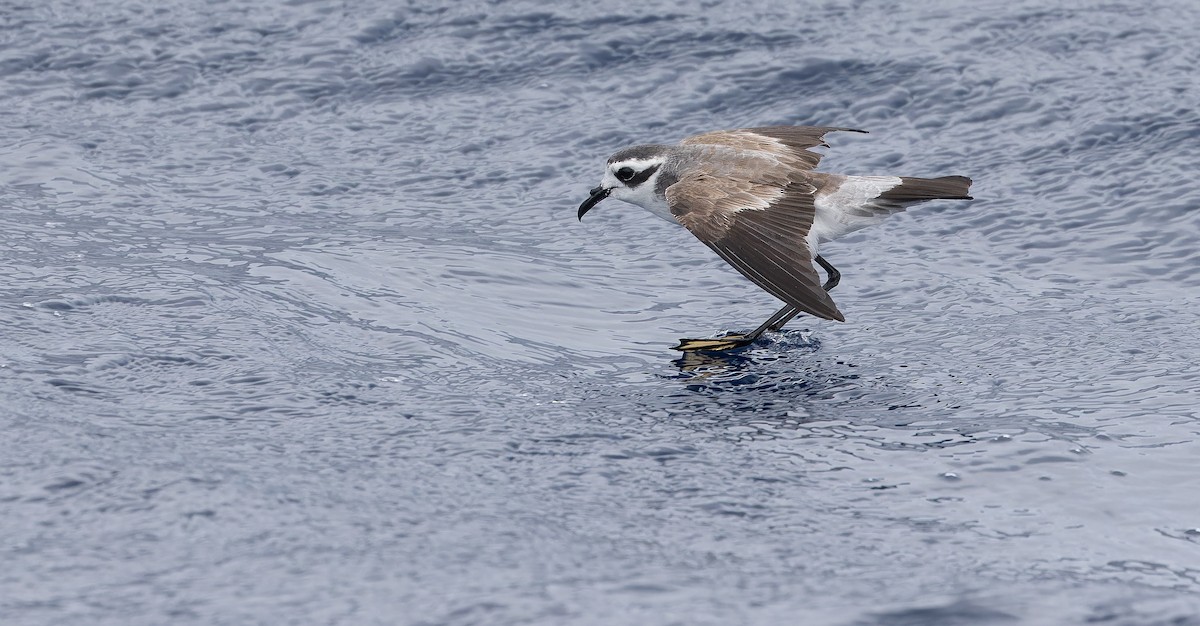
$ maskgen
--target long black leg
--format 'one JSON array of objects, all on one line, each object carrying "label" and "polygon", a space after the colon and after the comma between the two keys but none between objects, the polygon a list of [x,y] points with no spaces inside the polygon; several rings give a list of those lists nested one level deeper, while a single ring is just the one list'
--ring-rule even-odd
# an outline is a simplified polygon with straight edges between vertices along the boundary
[{"label": "long black leg", "polygon": [[839,284],[841,276],[840,272],[831,264],[818,254],[814,259],[826,272],[828,276],[826,281],[823,286],[824,291],[830,291]]},{"label": "long black leg", "polygon": [[[824,291],[830,291],[839,284],[841,276],[840,272],[831,264],[821,256],[817,255],[814,260],[827,272],[827,279],[823,286]],[[779,330],[799,312],[799,309],[792,308],[791,314],[785,315],[781,315],[783,310],[777,313],[768,321],[772,324],[765,330],[775,331]]]},{"label": "long black leg", "polygon": [[680,344],[673,349],[684,351],[702,350],[715,351],[722,351],[734,349],[749,345],[755,341],[775,324],[781,325],[800,311],[791,305],[786,305],[778,311],[752,332],[744,335],[731,334],[724,337],[713,339],[681,339]]},{"label": "long black leg", "polygon": [[765,322],[746,336],[752,342],[768,330],[773,331],[777,330],[785,324],[793,317],[801,311],[792,305],[785,305]]},{"label": "long black leg", "polygon": [[[675,349],[684,351],[701,350],[722,351],[746,346],[754,342],[766,331],[778,331],[801,310],[791,305],[785,305],[755,330],[745,335],[733,335],[716,339],[683,339]],[[841,275],[839,271],[818,254],[814,260],[827,272],[827,279],[822,288],[828,292],[838,285]]]}]

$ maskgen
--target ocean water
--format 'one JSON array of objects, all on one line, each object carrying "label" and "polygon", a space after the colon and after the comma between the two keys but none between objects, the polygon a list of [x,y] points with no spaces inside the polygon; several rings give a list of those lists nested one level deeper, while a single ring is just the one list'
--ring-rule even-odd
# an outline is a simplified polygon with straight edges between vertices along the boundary
[{"label": "ocean water", "polygon": [[[276,2],[0,0],[0,623],[17,624],[729,625],[1200,624],[1200,45],[1200,14],[1190,2],[638,2]],[[831,134],[823,172],[974,177],[974,202],[929,203],[822,249],[844,276],[834,295],[847,323],[800,318],[748,350],[722,357],[673,353],[675,340],[753,328],[779,306],[681,229],[610,199],[578,223],[574,215],[610,153],[633,143],[668,142],[713,129],[784,123],[854,126],[872,134]]]}]

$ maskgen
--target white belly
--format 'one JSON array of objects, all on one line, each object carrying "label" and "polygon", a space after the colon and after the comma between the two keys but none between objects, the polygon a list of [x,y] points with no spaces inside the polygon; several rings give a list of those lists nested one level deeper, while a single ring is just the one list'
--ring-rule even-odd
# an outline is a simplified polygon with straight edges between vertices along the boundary
[{"label": "white belly", "polygon": [[872,205],[880,195],[902,183],[901,177],[892,176],[853,176],[848,178],[832,193],[818,195],[814,198],[815,216],[807,241],[812,253],[816,254],[818,244],[836,239],[852,232],[878,223],[891,214],[889,210]]}]

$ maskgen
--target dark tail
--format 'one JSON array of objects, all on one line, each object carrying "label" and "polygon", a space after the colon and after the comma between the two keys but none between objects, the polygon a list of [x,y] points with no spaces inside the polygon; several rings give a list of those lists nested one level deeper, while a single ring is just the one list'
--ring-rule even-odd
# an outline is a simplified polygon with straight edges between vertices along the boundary
[{"label": "dark tail", "polygon": [[941,199],[973,199],[968,193],[973,180],[962,176],[947,176],[932,179],[908,177],[901,177],[901,184],[885,192],[878,199],[899,204],[909,204],[928,200]]}]

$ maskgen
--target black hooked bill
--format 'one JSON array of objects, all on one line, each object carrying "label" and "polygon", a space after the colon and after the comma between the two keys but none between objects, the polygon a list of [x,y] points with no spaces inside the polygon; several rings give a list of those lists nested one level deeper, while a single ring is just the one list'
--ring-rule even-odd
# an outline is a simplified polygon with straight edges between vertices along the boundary
[{"label": "black hooked bill", "polygon": [[578,217],[581,222],[583,215],[609,195],[611,190],[600,186],[591,189],[589,198],[582,203],[578,210]]}]

